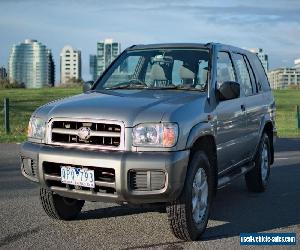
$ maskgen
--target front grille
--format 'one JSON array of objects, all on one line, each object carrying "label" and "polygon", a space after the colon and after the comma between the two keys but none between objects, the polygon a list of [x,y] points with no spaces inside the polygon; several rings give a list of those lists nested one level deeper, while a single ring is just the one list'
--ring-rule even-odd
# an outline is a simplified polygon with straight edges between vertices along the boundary
[{"label": "front grille", "polygon": [[148,190],[147,186],[147,172],[145,171],[137,171],[139,172],[132,171],[130,174],[130,180],[131,188],[132,190],[136,190],[143,191]]},{"label": "front grille", "polygon": [[50,131],[50,144],[82,146],[101,147],[109,147],[113,149],[120,149],[122,141],[122,129],[121,124],[112,123],[81,121],[55,120],[51,122]]},{"label": "front grille", "polygon": [[149,191],[160,190],[164,188],[166,183],[166,176],[165,172],[161,171],[137,171],[133,170],[129,172],[129,177],[130,189],[134,191]]},{"label": "front grille", "polygon": [[[61,182],[61,168],[64,164],[55,163],[49,162],[43,162],[43,168],[44,176],[46,183],[48,187],[62,187],[66,188],[70,190],[75,189],[90,191],[91,194],[102,193],[115,194],[116,190],[115,183],[115,170],[110,168],[102,168],[90,166],[85,166],[84,167],[85,169],[94,170],[95,184],[95,188],[82,187],[66,184]],[[79,168],[83,167],[83,166],[79,166],[75,165],[68,164],[68,166]]]}]

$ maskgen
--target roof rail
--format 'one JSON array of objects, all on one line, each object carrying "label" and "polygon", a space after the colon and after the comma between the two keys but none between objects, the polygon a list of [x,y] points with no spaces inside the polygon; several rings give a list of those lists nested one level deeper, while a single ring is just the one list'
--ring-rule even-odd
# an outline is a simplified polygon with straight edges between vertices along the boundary
[{"label": "roof rail", "polygon": [[130,49],[135,47],[136,45],[135,44],[130,46],[126,49]]}]

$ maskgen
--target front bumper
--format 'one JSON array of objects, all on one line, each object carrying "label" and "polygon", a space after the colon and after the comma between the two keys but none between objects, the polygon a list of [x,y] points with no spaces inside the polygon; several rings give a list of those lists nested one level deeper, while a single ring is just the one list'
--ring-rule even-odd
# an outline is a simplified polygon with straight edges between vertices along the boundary
[{"label": "front bumper", "polygon": [[[124,202],[136,204],[163,202],[169,202],[177,198],[181,192],[184,185],[190,150],[171,152],[137,152],[115,151],[94,151],[71,148],[66,148],[39,144],[28,142],[24,142],[21,147],[21,164],[22,174],[27,178],[38,183],[45,188],[47,188],[62,196],[78,199],[93,201],[101,201],[122,203]],[[102,169],[113,169],[115,174],[114,179],[114,183],[103,183],[103,185],[109,187],[110,192],[104,192],[99,190],[71,188],[67,185],[60,184],[60,176],[47,175],[45,171],[45,164],[50,164],[71,165],[83,167],[92,167],[96,171]],[[139,173],[138,171],[159,172],[165,173],[165,179],[163,188],[156,190],[133,190],[130,182],[130,174],[132,171]],[[147,177],[147,181],[151,182],[151,173]],[[56,180],[59,185],[53,185],[53,180]]]}]

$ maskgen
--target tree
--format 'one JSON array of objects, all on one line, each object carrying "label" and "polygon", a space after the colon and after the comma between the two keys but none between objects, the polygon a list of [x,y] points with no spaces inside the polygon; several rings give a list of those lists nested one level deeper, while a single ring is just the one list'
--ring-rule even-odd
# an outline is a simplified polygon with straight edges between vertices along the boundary
[{"label": "tree", "polygon": [[84,81],[82,79],[78,79],[78,78],[73,77],[69,79],[68,79],[66,83],[65,84],[61,84],[62,87],[75,87],[82,86]]},{"label": "tree", "polygon": [[11,82],[7,79],[0,79],[0,88],[7,88],[5,89],[14,88],[23,88],[25,87],[24,84],[19,84],[15,81]]}]

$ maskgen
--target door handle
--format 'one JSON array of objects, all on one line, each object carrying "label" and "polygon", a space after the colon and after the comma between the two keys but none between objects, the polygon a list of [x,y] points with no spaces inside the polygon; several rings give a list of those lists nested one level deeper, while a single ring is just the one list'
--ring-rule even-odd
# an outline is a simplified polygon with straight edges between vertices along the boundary
[{"label": "door handle", "polygon": [[241,106],[241,110],[244,112],[246,109],[245,105],[243,103]]}]

